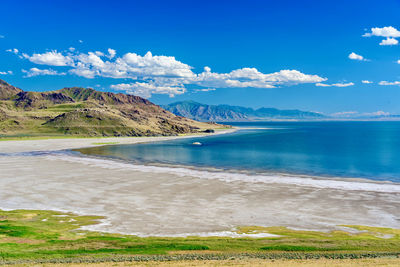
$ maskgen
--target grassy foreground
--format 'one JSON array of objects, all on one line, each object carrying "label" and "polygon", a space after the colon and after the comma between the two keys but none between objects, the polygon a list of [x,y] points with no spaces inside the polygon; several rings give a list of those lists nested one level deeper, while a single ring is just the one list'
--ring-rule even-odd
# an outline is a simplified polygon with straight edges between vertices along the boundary
[{"label": "grassy foreground", "polygon": [[[124,267],[128,266],[143,267],[157,266],[162,267],[179,267],[202,266],[246,266],[259,267],[263,266],[276,267],[318,267],[325,266],[348,267],[355,267],[359,266],[366,267],[374,267],[379,266],[392,267],[396,267],[400,266],[400,258],[368,258],[366,259],[360,259],[356,260],[352,259],[325,259],[291,260],[284,259],[276,260],[252,259],[215,260],[193,261],[176,261],[162,262],[158,261],[140,262],[117,262],[95,263],[90,264],[84,263],[56,264],[46,264],[36,265],[34,266],[53,267],[58,266],[81,267],[85,266],[96,267],[104,267],[109,266]],[[30,266],[27,264],[20,264],[15,267],[24,266]]]},{"label": "grassy foreground", "polygon": [[15,210],[13,211],[0,211],[0,264],[9,263],[23,263],[27,264],[38,263],[98,263],[100,267],[102,262],[129,262],[176,261],[182,263],[200,260],[211,263],[216,260],[231,262],[232,259],[242,261],[261,259],[265,260],[300,259],[348,259],[377,258],[384,257],[390,260],[398,260],[400,256],[400,230],[396,229],[368,227],[362,226],[347,226],[361,231],[355,234],[340,231],[326,233],[313,231],[303,231],[291,230],[284,227],[241,227],[237,228],[237,233],[258,233],[267,232],[280,237],[258,238],[198,237],[177,238],[157,237],[150,237],[142,238],[134,236],[85,231],[78,229],[82,226],[98,223],[101,217],[95,216],[79,216],[75,214],[50,211],[26,210]]}]

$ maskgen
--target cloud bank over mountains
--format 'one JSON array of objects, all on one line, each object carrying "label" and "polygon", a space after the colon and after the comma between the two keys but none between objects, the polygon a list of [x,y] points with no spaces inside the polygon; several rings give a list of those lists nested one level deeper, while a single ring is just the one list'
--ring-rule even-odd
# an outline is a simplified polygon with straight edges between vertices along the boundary
[{"label": "cloud bank over mountains", "polygon": [[319,83],[328,80],[315,74],[305,74],[297,70],[282,70],[266,74],[259,71],[255,68],[242,68],[233,70],[227,73],[212,72],[211,68],[206,66],[202,72],[194,73],[193,67],[176,59],[172,56],[154,55],[149,51],[143,56],[130,52],[118,57],[116,50],[109,48],[106,53],[99,51],[80,53],[71,47],[67,52],[59,52],[54,50],[43,53],[34,53],[30,55],[26,53],[21,53],[17,48],[6,50],[37,65],[63,67],[62,71],[47,69],[32,68],[28,71],[24,71],[26,77],[32,77],[42,75],[61,75],[72,74],[90,79],[97,77],[132,80],[133,82],[114,84],[111,88],[142,96],[149,97],[153,94],[166,94],[172,96],[185,93],[188,85],[194,85],[206,88],[275,88],[281,86],[287,86],[306,83]]}]

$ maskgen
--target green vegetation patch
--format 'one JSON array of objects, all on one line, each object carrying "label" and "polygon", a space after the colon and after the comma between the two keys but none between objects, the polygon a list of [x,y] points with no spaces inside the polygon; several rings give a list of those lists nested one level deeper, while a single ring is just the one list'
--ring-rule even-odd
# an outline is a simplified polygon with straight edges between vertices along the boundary
[{"label": "green vegetation patch", "polygon": [[72,103],[70,104],[60,104],[52,106],[47,107],[46,110],[50,111],[61,112],[67,112],[72,111],[78,109],[84,108],[87,106],[83,103]]},{"label": "green vegetation patch", "polygon": [[292,230],[284,227],[267,227],[249,226],[239,227],[236,232],[240,234],[270,233],[278,236],[262,238],[198,237],[149,237],[143,238],[135,236],[97,232],[82,230],[82,226],[97,224],[104,217],[96,216],[81,216],[71,213],[63,213],[54,211],[24,210],[0,211],[0,262],[32,261],[36,262],[86,258],[89,262],[107,258],[113,259],[152,255],[164,255],[160,259],[166,259],[172,255],[196,255],[218,257],[224,257],[228,255],[257,255],[257,257],[289,258],[294,257],[349,257],[354,258],[361,257],[400,256],[400,230],[395,229],[359,226],[345,226],[361,231],[357,233],[350,233],[342,231],[325,232]]},{"label": "green vegetation patch", "polygon": [[108,145],[119,144],[119,142],[96,142],[91,144],[95,145]]}]

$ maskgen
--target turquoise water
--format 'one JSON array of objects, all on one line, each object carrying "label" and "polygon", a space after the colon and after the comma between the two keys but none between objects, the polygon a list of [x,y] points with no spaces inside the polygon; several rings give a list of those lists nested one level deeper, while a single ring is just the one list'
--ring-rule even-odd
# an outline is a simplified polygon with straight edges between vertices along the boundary
[{"label": "turquoise water", "polygon": [[[200,167],[212,167],[220,169],[243,170],[256,173],[263,172],[281,173],[350,178],[362,178],[400,182],[400,122],[256,122],[252,123],[235,123],[231,125],[246,128],[230,134],[182,139],[144,144],[106,146],[79,150],[81,153],[115,158],[143,163],[159,163]],[[193,145],[193,142],[199,142],[203,145]]]}]

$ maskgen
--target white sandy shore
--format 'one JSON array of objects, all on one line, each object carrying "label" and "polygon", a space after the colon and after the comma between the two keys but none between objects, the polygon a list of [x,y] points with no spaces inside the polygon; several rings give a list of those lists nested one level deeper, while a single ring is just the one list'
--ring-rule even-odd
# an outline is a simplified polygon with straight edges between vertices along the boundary
[{"label": "white sandy shore", "polygon": [[114,142],[125,144],[166,140],[175,137],[149,138],[60,139],[23,141],[0,141],[0,209],[46,209],[77,212],[81,214],[103,215],[108,218],[101,224],[90,228],[96,230],[144,235],[180,236],[195,233],[202,235],[229,235],[234,227],[244,225],[276,226],[280,225],[303,229],[327,230],[336,229],[343,224],[356,224],[400,228],[400,194],[397,190],[398,185],[384,184],[389,188],[379,189],[382,184],[366,183],[355,191],[353,187],[321,186],[281,182],[279,177],[268,182],[258,179],[241,179],[237,174],[223,173],[215,174],[204,172],[200,174],[191,170],[181,171],[171,168],[140,166],[110,160],[92,159],[50,153],[36,156],[20,154],[1,156],[1,153],[15,153],[35,151],[52,151],[82,147],[97,146],[93,143]]}]

